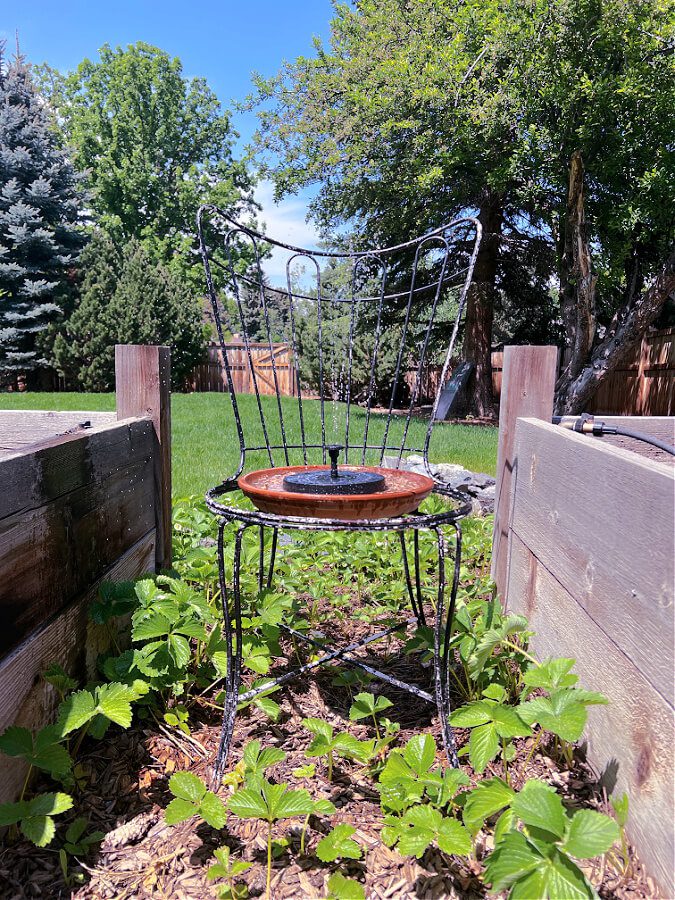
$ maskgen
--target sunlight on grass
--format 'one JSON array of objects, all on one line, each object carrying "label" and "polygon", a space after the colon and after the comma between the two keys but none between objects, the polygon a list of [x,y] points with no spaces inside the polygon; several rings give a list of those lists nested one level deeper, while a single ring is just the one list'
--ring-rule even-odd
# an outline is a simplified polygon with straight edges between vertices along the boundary
[{"label": "sunlight on grass", "polygon": [[[202,393],[198,394],[175,394],[172,398],[173,476],[173,495],[201,494],[236,471],[239,463],[239,445],[229,397],[224,394]],[[472,470],[494,474],[496,464],[497,428],[443,424],[435,425],[430,446],[430,459],[434,462],[457,462]],[[18,409],[112,411],[115,407],[114,394],[42,393],[0,394],[0,409]],[[264,434],[254,396],[242,395],[239,399],[242,420],[249,444],[265,445]],[[326,440],[343,442],[345,431],[345,406],[326,403]],[[304,420],[306,438],[309,443],[321,443],[321,430],[319,401],[304,401]],[[300,426],[296,399],[283,397],[282,410],[287,440],[292,443],[300,443]],[[271,444],[281,443],[281,431],[275,398],[263,397],[262,402]],[[423,448],[427,422],[414,419],[408,432],[407,445]],[[364,432],[365,415],[362,409],[352,407],[350,419],[350,436],[353,441]],[[369,426],[369,444],[381,441],[385,426],[385,416],[373,414]],[[388,445],[396,446],[401,442],[405,417],[394,417],[388,433]],[[259,452],[247,456],[247,469],[269,466],[267,453]],[[285,464],[282,452],[275,457],[276,464]],[[302,462],[297,454],[290,458],[291,464]],[[377,461],[368,457],[367,462]]]}]

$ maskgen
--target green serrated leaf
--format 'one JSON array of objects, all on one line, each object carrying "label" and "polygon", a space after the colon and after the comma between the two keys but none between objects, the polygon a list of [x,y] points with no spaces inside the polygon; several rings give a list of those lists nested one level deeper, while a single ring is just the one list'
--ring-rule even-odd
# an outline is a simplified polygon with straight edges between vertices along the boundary
[{"label": "green serrated leaf", "polygon": [[199,805],[198,813],[210,826],[216,829],[221,829],[225,826],[227,819],[227,811],[224,803],[218,796],[208,790]]},{"label": "green serrated leaf", "polygon": [[457,727],[470,728],[476,727],[485,724],[491,720],[491,711],[490,706],[482,701],[475,701],[458,708],[453,711],[449,720],[452,725]]},{"label": "green serrated leaf", "polygon": [[231,812],[241,818],[266,818],[268,809],[265,800],[260,791],[249,788],[244,788],[235,792],[230,798],[228,802],[228,806]]},{"label": "green serrated leaf", "polygon": [[361,859],[362,850],[359,844],[351,839],[356,830],[353,826],[346,824],[339,824],[333,828],[331,832],[319,841],[317,848],[317,856],[324,862],[331,862],[339,858]]},{"label": "green serrated leaf", "polygon": [[484,771],[490,761],[494,759],[499,748],[499,737],[496,728],[492,722],[474,728],[471,732],[469,743],[469,756],[472,766],[479,775]]},{"label": "green serrated leaf", "polygon": [[467,856],[471,853],[472,847],[472,842],[470,833],[462,824],[455,819],[448,818],[444,818],[438,830],[436,841],[440,849],[446,853],[454,855]]},{"label": "green serrated leaf", "polygon": [[55,825],[53,819],[47,815],[39,815],[23,818],[21,821],[21,829],[24,835],[38,847],[44,847],[51,843],[55,834]]},{"label": "green serrated leaf", "polygon": [[513,883],[539,868],[543,861],[541,854],[532,846],[524,835],[517,831],[510,831],[503,839],[486,861],[485,866],[485,880],[491,886],[491,890],[495,892],[509,888]]},{"label": "green serrated leaf", "polygon": [[554,788],[536,780],[529,780],[512,801],[511,806],[515,814],[524,824],[538,828],[562,838],[565,832],[566,824],[564,808],[561,800]]},{"label": "green serrated leaf", "polygon": [[78,729],[88,722],[96,713],[96,702],[93,695],[89,691],[83,690],[72,694],[60,705],[57,723],[60,734],[64,736]]},{"label": "green serrated leaf", "polygon": [[295,817],[301,815],[308,815],[313,811],[314,803],[310,795],[305,789],[287,790],[285,785],[276,785],[275,788],[283,787],[285,791],[278,793],[274,798],[274,802],[269,798],[270,811],[275,819]]},{"label": "green serrated leaf", "polygon": [[338,872],[334,872],[328,879],[328,889],[333,900],[365,900],[365,891],[361,884],[351,879],[346,878]]},{"label": "green serrated leaf", "polygon": [[416,735],[409,740],[403,752],[403,757],[405,761],[417,775],[423,775],[433,766],[436,755],[436,745],[432,736],[428,734]]},{"label": "green serrated leaf", "polygon": [[207,788],[199,777],[192,773],[188,772],[179,772],[173,774],[169,780],[169,789],[176,798],[187,800],[195,804],[199,804],[207,792]]},{"label": "green serrated leaf", "polygon": [[168,805],[165,811],[165,820],[167,824],[174,825],[186,820],[197,814],[197,805],[191,801],[179,798],[174,798]]},{"label": "green serrated leaf", "polygon": [[254,705],[261,709],[273,722],[278,722],[281,715],[281,706],[275,701],[268,697],[260,697],[254,700]]},{"label": "green serrated leaf", "polygon": [[6,826],[18,823],[26,813],[27,809],[27,802],[16,802],[0,804],[0,826]]},{"label": "green serrated leaf", "polygon": [[97,689],[97,707],[96,711],[108,719],[124,728],[128,728],[131,724],[132,718],[132,712],[131,703],[138,698],[136,693],[131,686],[119,683],[104,684]]},{"label": "green serrated leaf", "polygon": [[579,859],[592,858],[606,852],[620,837],[619,827],[615,821],[607,816],[592,810],[580,810],[575,813],[569,825],[568,832],[562,847],[566,852]]},{"label": "green serrated leaf", "polygon": [[0,737],[0,751],[5,754],[12,757],[27,757],[32,755],[33,749],[33,738],[32,734],[28,729],[17,726],[9,726]]},{"label": "green serrated leaf", "polygon": [[472,832],[476,833],[482,825],[484,821],[502,809],[510,804],[515,795],[515,791],[499,778],[493,778],[481,782],[469,793],[463,809],[463,818],[466,825]]}]

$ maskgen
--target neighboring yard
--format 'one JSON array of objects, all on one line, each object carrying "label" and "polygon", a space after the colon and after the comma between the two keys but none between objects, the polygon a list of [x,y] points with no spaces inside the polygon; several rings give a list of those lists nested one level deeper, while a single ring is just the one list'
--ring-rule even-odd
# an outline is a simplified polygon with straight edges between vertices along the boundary
[{"label": "neighboring yard", "polygon": [[[173,465],[173,490],[176,497],[202,493],[236,471],[239,459],[239,448],[228,395],[212,393],[197,394],[175,394],[172,399]],[[431,462],[457,462],[474,471],[495,474],[497,443],[497,428],[444,424],[435,427],[430,450]],[[111,411],[115,408],[115,394],[51,393],[0,394],[0,409],[23,409]],[[245,429],[252,429],[253,436],[261,431],[258,413],[253,395],[239,398]],[[320,442],[319,401],[305,401],[305,423],[310,442]],[[296,400],[284,397],[284,413],[287,436],[299,435]],[[272,430],[270,435],[274,443],[280,440],[275,398],[263,397],[262,402]],[[410,428],[409,443],[420,448],[423,444],[426,421],[412,421]],[[363,410],[351,408],[355,434],[363,429]],[[270,464],[265,455],[247,459],[247,469],[260,468]],[[329,438],[333,439],[334,418],[331,404],[326,404],[326,425]],[[371,421],[371,436],[375,438],[381,434],[383,423],[380,417],[374,416]],[[343,435],[344,408],[336,411],[339,434]],[[393,434],[398,437],[401,423],[395,422]]]}]

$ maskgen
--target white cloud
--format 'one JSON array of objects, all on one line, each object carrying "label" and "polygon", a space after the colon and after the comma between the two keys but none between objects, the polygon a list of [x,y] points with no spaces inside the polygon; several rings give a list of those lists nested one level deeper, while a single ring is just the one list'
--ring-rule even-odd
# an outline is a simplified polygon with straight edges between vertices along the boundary
[{"label": "white cloud", "polygon": [[[258,218],[262,232],[273,239],[305,249],[317,249],[319,237],[315,226],[307,221],[308,199],[307,195],[285,199],[275,204],[272,182],[262,180],[258,184],[255,191],[255,198],[262,208]],[[271,282],[277,284],[286,284],[286,264],[289,254],[282,250],[275,250],[270,258],[264,262],[264,269]]]}]

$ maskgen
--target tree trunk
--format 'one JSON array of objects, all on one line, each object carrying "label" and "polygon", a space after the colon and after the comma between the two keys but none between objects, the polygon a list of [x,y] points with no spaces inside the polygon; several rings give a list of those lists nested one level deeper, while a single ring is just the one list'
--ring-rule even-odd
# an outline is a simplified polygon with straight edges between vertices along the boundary
[{"label": "tree trunk", "polygon": [[580,371],[574,379],[563,385],[556,398],[556,413],[560,415],[581,413],[604,379],[623,362],[642,338],[650,324],[657,318],[669,295],[675,291],[675,249],[673,249],[654,282],[616,317],[617,326],[593,352],[588,362]]},{"label": "tree trunk", "polygon": [[577,150],[570,159],[569,187],[566,213],[561,236],[562,244],[560,266],[560,306],[566,334],[566,343],[559,385],[569,384],[578,375],[589,356],[595,334],[596,323],[595,306],[595,293],[596,277],[591,274],[591,262],[585,218],[584,199],[584,167],[581,155]]},{"label": "tree trunk", "polygon": [[503,212],[500,199],[491,196],[481,205],[479,217],[483,230],[482,240],[476,260],[472,283],[468,292],[464,342],[464,359],[474,366],[467,388],[467,412],[477,416],[492,416],[494,412],[491,353],[495,287]]}]

